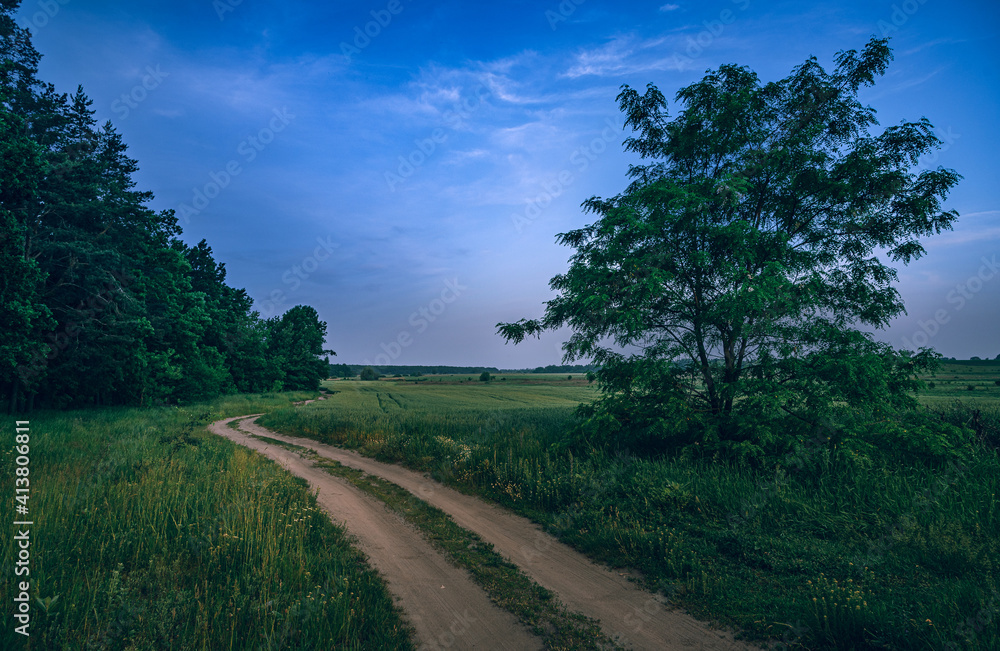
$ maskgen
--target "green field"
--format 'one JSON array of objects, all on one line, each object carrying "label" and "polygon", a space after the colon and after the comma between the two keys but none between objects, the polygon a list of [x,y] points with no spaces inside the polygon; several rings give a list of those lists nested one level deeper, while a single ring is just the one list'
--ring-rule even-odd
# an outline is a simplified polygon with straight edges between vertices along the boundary
[{"label": "green field", "polygon": [[[615,454],[612,448],[581,450],[566,444],[565,432],[574,425],[573,405],[597,395],[584,378],[524,375],[486,384],[465,376],[417,378],[327,382],[331,398],[302,409],[278,409],[260,420],[275,430],[361,450],[365,454],[417,468],[466,491],[477,493],[538,521],[570,544],[612,565],[640,570],[650,586],[666,586],[671,600],[702,616],[743,629],[751,639],[781,641],[788,648],[997,648],[1000,643],[995,624],[1000,613],[1000,466],[995,451],[976,445],[971,434],[962,464],[902,463],[876,458],[859,461],[853,450],[804,445],[775,469],[763,471],[727,463],[690,459],[651,459]],[[951,403],[972,396],[986,423],[1000,422],[1000,388],[994,384],[999,366],[944,365],[923,401],[940,409],[948,405],[950,420],[961,420],[967,414]]]},{"label": "green field", "polygon": [[[344,530],[321,513],[306,485],[266,459],[204,430],[215,419],[276,409],[311,394],[284,394],[261,396],[235,396],[187,408],[109,409],[35,413],[30,417],[30,516],[32,520],[30,555],[31,637],[15,634],[9,614],[0,641],[3,649],[146,649],[321,648],[411,649],[409,634],[383,584],[348,543]],[[3,565],[0,594],[9,609],[15,600],[14,540],[5,534],[0,549]],[[7,495],[14,495],[15,456],[9,448],[1,462]]]},{"label": "green field", "polygon": [[1000,408],[1000,361],[985,361],[981,362],[946,362],[933,374],[921,376],[924,381],[934,385],[921,394],[921,401],[926,405],[937,408],[960,400],[968,404],[988,408]]},{"label": "green field", "polygon": [[[123,409],[40,412],[31,416],[32,636],[27,645],[6,626],[1,646],[28,648],[307,648],[409,648],[409,634],[382,583],[317,507],[308,490],[273,463],[205,432],[206,423],[229,416],[268,411],[260,423],[282,433],[311,437],[409,466],[534,519],[563,540],[599,560],[641,573],[647,585],[701,617],[741,629],[749,639],[783,644],[785,648],[998,648],[1000,610],[1000,462],[995,451],[971,436],[959,465],[857,457],[852,449],[806,443],[770,470],[690,458],[654,459],[616,453],[613,447],[582,447],[568,439],[577,405],[598,395],[583,375],[501,374],[488,383],[466,375],[324,383],[329,399],[298,408],[291,403],[310,394],[236,396],[185,408]],[[956,423],[971,424],[977,409],[986,432],[1000,424],[1000,365],[945,364],[921,399]],[[13,573],[6,571],[0,587],[3,598],[13,604]],[[5,536],[0,553],[7,568],[13,566],[14,542]],[[14,477],[14,454],[3,456],[4,477]]]}]

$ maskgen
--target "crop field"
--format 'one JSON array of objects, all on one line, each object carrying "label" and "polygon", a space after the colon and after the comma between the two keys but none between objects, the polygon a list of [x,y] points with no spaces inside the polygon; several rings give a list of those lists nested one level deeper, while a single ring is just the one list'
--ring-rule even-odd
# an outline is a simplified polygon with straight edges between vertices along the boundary
[{"label": "crop field", "polygon": [[[313,438],[417,469],[447,484],[525,515],[590,557],[637,574],[645,586],[698,616],[742,631],[749,640],[795,648],[998,648],[1000,612],[1000,463],[995,450],[971,435],[958,463],[923,463],[860,455],[835,443],[806,443],[774,467],[763,469],[706,459],[641,457],[571,441],[576,406],[599,395],[583,374],[500,374],[488,383],[467,375],[326,381],[327,400],[300,407],[292,405],[314,393],[233,396],[184,408],[106,409],[37,413],[32,416],[32,636],[30,648],[244,648],[252,639],[275,648],[410,648],[411,634],[384,585],[352,547],[343,529],[330,523],[304,485],[267,460],[206,432],[206,423],[225,417],[266,411],[259,423],[281,433]],[[920,400],[959,424],[1000,424],[1000,364],[944,364]],[[9,568],[13,563],[14,543],[6,536],[0,554]],[[2,595],[15,595],[11,572],[0,581]],[[13,478],[13,454],[2,461]],[[12,645],[8,627],[1,645]]]},{"label": "crop field", "polygon": [[[681,458],[643,458],[615,452],[614,446],[580,448],[565,437],[575,424],[574,406],[597,395],[584,377],[525,375],[484,382],[468,376],[386,379],[375,382],[343,380],[325,382],[329,399],[300,409],[275,409],[259,421],[275,431],[356,449],[369,456],[410,466],[467,492],[478,494],[535,520],[569,544],[613,566],[640,571],[647,586],[702,617],[742,629],[750,639],[780,641],[788,648],[997,648],[1000,607],[1000,467],[996,451],[969,438],[959,463],[902,463],[829,444],[804,444],[773,468],[762,470],[731,463]],[[947,411],[954,423],[978,408],[985,423],[1000,423],[999,366],[944,365],[922,402]]]},{"label": "crop field", "polygon": [[986,408],[1000,408],[1000,361],[985,361],[981,362],[964,363],[946,362],[932,375],[920,376],[928,384],[928,388],[920,397],[922,402],[931,407],[940,407],[958,400],[968,404]]}]

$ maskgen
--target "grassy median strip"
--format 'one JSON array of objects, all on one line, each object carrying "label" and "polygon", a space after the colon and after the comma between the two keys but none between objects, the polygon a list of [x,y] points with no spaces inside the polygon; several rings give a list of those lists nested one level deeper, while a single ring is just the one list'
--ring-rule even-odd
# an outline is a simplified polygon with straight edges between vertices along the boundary
[{"label": "grassy median strip", "polygon": [[320,456],[310,449],[263,436],[256,436],[261,440],[290,449],[313,461],[329,473],[347,480],[353,485],[380,500],[421,531],[430,542],[447,554],[454,564],[469,571],[473,578],[500,607],[515,615],[523,623],[544,639],[547,648],[556,650],[620,648],[601,632],[597,622],[580,614],[569,612],[553,593],[537,584],[474,533],[459,526],[443,511],[432,506],[395,484]]}]

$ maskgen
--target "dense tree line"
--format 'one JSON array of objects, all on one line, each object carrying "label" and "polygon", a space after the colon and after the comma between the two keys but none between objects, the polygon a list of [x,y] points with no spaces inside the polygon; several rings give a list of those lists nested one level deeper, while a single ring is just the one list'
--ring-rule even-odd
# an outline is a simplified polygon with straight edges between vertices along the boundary
[{"label": "dense tree line", "polygon": [[146,207],[153,194],[136,189],[132,176],[139,168],[110,122],[99,126],[82,87],[70,96],[37,79],[38,54],[27,32],[12,19],[19,2],[0,4],[0,323],[0,387],[12,410],[42,406],[176,403],[211,397],[225,392],[315,388],[328,371],[323,348],[327,328],[312,307],[297,306],[282,316],[262,321],[246,291],[227,286],[225,265],[216,261],[205,240],[192,247],[178,239],[182,231],[172,210],[156,212]]},{"label": "dense tree line", "polygon": [[[398,365],[390,366],[371,367],[379,374],[386,376],[400,375],[404,376],[462,374],[469,375],[487,372],[493,375],[507,373],[583,373],[596,371],[600,368],[592,365],[550,365],[542,367],[519,369],[500,369],[492,367],[443,366]],[[333,364],[329,365],[329,377],[354,377],[359,375],[366,366],[362,365]]]},{"label": "dense tree line", "polygon": [[[496,367],[434,366],[410,365],[397,365],[370,367],[379,374],[385,376],[400,375],[404,376],[427,375],[462,374],[478,374],[484,371],[495,373],[501,372]],[[330,377],[353,377],[359,375],[367,367],[363,365],[331,364],[329,368]]]}]

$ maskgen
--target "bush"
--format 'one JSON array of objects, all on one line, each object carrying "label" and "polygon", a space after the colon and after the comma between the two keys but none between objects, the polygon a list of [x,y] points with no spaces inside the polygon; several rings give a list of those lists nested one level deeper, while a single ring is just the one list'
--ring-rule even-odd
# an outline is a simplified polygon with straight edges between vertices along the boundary
[{"label": "bush", "polygon": [[488,382],[491,380],[491,376],[489,372],[487,371],[483,371],[478,379],[482,382]]},{"label": "bush", "polygon": [[839,448],[859,450],[866,455],[878,456],[890,461],[917,464],[929,463],[936,464],[950,461],[967,462],[971,434],[968,429],[944,421],[936,414],[918,411],[878,413],[874,416],[859,412],[849,419],[837,435]]},{"label": "bush", "polygon": [[968,391],[973,391],[975,390],[975,386],[973,384],[970,384],[966,386]]},{"label": "bush", "polygon": [[369,366],[361,370],[360,377],[361,380],[369,381],[373,381],[379,379],[379,375],[377,371],[373,368]]},{"label": "bush", "polygon": [[928,388],[933,389],[937,386],[936,385],[935,382],[929,382],[928,384]]}]

